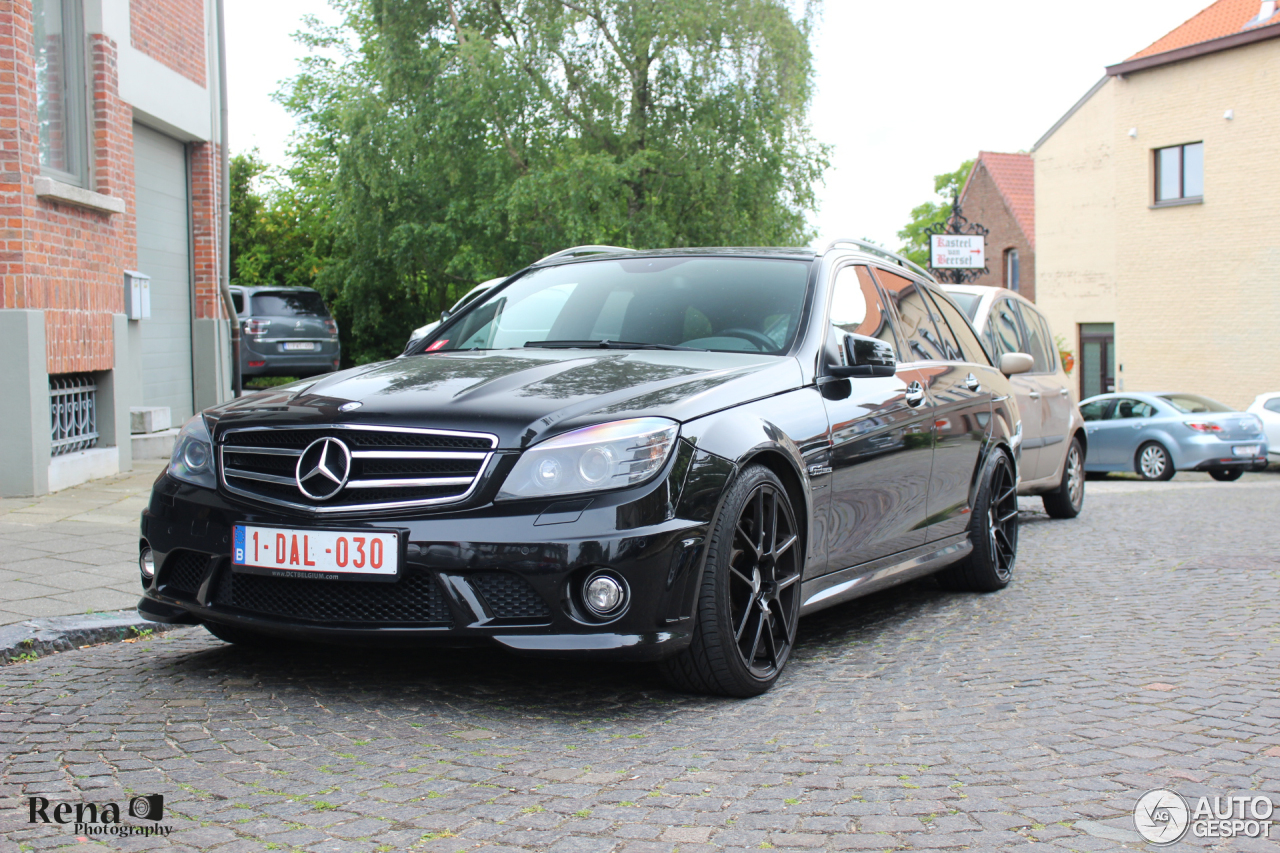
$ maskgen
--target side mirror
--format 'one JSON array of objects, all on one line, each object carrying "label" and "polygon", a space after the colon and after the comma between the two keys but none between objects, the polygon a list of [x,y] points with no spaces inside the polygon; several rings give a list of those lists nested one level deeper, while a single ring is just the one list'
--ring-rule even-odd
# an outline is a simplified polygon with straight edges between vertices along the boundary
[{"label": "side mirror", "polygon": [[450,310],[446,309],[441,312],[440,318],[440,322],[442,323],[449,319],[452,314]]},{"label": "side mirror", "polygon": [[854,334],[846,334],[841,344],[843,363],[829,366],[829,373],[834,376],[843,378],[856,377],[889,377],[895,375],[897,364],[893,348],[888,344],[876,338]]},{"label": "side mirror", "polygon": [[1034,364],[1032,356],[1024,353],[1012,352],[1014,353],[1004,353],[999,359],[999,369],[1006,376],[1030,372]]}]

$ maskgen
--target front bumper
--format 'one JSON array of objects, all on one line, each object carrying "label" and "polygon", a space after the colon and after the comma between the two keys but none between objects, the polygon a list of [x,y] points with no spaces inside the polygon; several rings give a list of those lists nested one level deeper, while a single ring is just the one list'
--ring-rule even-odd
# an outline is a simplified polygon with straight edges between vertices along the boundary
[{"label": "front bumper", "polygon": [[[161,475],[142,519],[142,541],[155,554],[156,578],[145,582],[139,613],[160,622],[227,624],[291,639],[363,644],[494,645],[522,654],[639,660],[661,659],[682,649],[690,640],[704,543],[715,504],[733,468],[728,462],[685,446],[660,479],[641,488],[580,499],[493,504],[455,511],[335,519],[304,516],[250,505]],[[293,580],[232,572],[230,558],[233,525],[237,523],[295,528],[392,529],[402,532],[401,574],[396,582]],[[592,619],[577,593],[586,576],[603,567],[624,578],[630,591],[626,610],[610,621]]]}]

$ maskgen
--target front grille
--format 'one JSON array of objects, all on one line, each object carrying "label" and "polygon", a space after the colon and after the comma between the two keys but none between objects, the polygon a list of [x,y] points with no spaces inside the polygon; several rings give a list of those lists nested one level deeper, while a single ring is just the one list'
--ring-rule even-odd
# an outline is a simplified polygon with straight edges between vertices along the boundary
[{"label": "front grille", "polygon": [[544,599],[522,578],[513,574],[502,572],[485,572],[472,575],[468,578],[475,589],[480,592],[495,617],[506,619],[519,619],[550,618],[551,610]]},{"label": "front grille", "polygon": [[[423,429],[398,429],[357,426],[320,428],[253,428],[228,430],[219,440],[222,482],[229,491],[266,502],[317,513],[326,513],[452,503],[465,499],[473,491],[492,454],[498,438],[485,434]],[[297,485],[298,466],[307,448],[323,438],[337,439],[349,453],[348,479],[339,491],[320,500],[307,495]],[[321,478],[319,486],[335,488]],[[345,460],[341,451],[335,451],[340,463]],[[321,493],[308,485],[313,495]]]},{"label": "front grille", "polygon": [[215,604],[258,614],[318,622],[333,623],[449,627],[452,622],[443,591],[431,575],[424,573],[407,574],[395,582],[335,581],[286,579],[224,571],[214,597]]},{"label": "front grille", "polygon": [[164,565],[160,580],[161,589],[167,593],[194,596],[198,591],[209,564],[209,556],[186,550],[176,552],[168,557]]}]

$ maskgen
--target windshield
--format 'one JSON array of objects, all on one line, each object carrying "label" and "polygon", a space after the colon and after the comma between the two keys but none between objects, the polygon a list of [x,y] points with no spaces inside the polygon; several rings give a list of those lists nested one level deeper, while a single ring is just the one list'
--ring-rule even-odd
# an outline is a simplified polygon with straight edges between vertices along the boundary
[{"label": "windshield", "polygon": [[312,291],[280,292],[262,292],[253,294],[251,315],[270,317],[330,317],[320,295]]},{"label": "windshield", "polygon": [[1181,413],[1215,413],[1230,412],[1234,410],[1216,401],[1202,396],[1190,394],[1168,394],[1158,396],[1168,402]]},{"label": "windshield", "polygon": [[713,257],[663,257],[581,262],[532,271],[496,294],[484,294],[458,323],[437,334],[445,338],[430,345],[433,351],[516,348],[535,345],[587,346],[602,342],[708,350],[780,354],[788,350],[796,335],[807,286],[809,265],[807,261]]},{"label": "windshield", "polygon": [[948,290],[947,293],[966,315],[971,322],[975,320],[978,307],[981,299],[979,295]]}]

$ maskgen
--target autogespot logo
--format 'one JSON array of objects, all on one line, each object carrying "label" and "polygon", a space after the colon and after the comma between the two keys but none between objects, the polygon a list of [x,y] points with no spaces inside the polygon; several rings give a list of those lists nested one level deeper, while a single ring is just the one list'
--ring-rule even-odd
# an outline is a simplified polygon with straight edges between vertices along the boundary
[{"label": "autogespot logo", "polygon": [[1180,840],[1190,832],[1193,837],[1215,839],[1245,837],[1258,839],[1271,837],[1274,809],[1274,802],[1267,795],[1198,797],[1193,808],[1181,795],[1171,791],[1159,789],[1145,793],[1134,807],[1134,826],[1144,839],[1156,845],[1168,845]]}]

